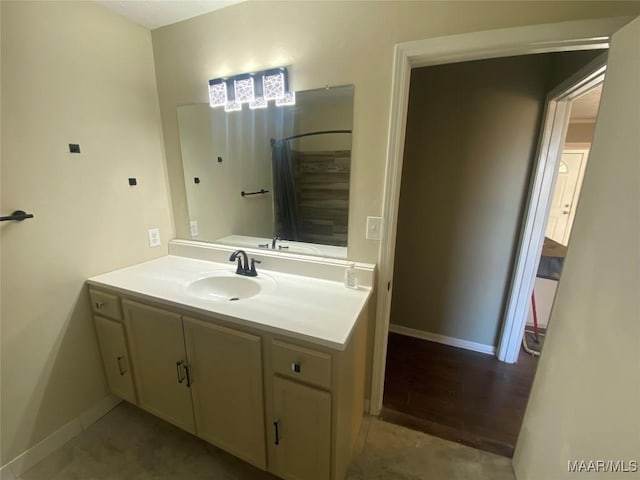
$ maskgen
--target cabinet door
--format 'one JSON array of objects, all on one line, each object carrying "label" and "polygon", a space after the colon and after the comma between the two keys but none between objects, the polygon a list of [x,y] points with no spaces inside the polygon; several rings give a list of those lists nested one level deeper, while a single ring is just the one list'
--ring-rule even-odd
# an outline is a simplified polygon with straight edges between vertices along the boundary
[{"label": "cabinet door", "polygon": [[125,300],[123,307],[138,396],[139,406],[153,414],[191,433],[195,433],[192,403],[187,372],[181,316],[177,314]]},{"label": "cabinet door", "polygon": [[107,319],[95,315],[94,320],[108,384],[112,393],[121,398],[131,403],[136,404],[136,400],[132,376],[129,361],[129,356],[126,343],[126,338],[123,324],[117,321]]},{"label": "cabinet door", "polygon": [[192,375],[192,393],[197,435],[209,442],[262,469],[266,469],[262,361],[260,337],[213,324],[184,317],[183,321],[188,359]]},{"label": "cabinet door", "polygon": [[275,461],[273,472],[286,479],[295,480],[326,480],[330,479],[331,461],[330,447],[331,417],[331,394],[326,392],[275,376],[273,380],[273,401],[274,417],[271,425],[273,430],[268,437],[271,453]]}]

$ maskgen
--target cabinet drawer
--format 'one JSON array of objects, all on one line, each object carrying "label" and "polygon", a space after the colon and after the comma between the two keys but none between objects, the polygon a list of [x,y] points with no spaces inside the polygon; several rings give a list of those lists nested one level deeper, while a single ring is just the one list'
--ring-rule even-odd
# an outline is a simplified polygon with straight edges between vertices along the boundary
[{"label": "cabinet drawer", "polygon": [[120,300],[118,296],[101,291],[90,289],[89,293],[91,300],[92,308],[94,312],[107,317],[118,320],[122,320],[122,316],[120,304]]},{"label": "cabinet drawer", "polygon": [[328,354],[311,350],[301,347],[276,340],[272,341],[272,367],[274,372],[288,377],[329,389],[331,388],[331,358]]}]

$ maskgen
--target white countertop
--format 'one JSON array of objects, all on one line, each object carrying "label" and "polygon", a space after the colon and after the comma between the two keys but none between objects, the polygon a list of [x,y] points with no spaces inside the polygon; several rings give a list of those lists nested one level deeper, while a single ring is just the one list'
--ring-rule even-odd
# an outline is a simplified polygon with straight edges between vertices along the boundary
[{"label": "white countertop", "polygon": [[231,322],[289,336],[343,351],[350,338],[353,328],[371,293],[370,287],[347,288],[340,282],[319,279],[266,270],[258,268],[259,276],[254,278],[267,286],[257,296],[237,301],[218,302],[191,295],[187,291],[187,285],[214,272],[235,272],[235,265],[231,263],[218,263],[170,255],[90,278],[88,282],[91,286],[103,287],[130,297],[145,300],[201,315],[210,316]]}]

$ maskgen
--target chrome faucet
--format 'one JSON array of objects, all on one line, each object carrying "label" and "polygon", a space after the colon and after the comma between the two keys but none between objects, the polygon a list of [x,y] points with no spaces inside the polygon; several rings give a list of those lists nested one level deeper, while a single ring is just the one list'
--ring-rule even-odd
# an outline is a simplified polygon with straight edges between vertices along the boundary
[{"label": "chrome faucet", "polygon": [[255,266],[256,263],[261,263],[261,262],[252,258],[249,267],[249,260],[247,255],[244,250],[236,250],[230,255],[229,261],[237,261],[237,268],[235,273],[239,275],[254,277],[258,275]]},{"label": "chrome faucet", "polygon": [[272,241],[271,248],[274,249],[276,248],[276,244],[279,239],[280,241],[280,237],[277,235],[275,236],[274,236]]}]

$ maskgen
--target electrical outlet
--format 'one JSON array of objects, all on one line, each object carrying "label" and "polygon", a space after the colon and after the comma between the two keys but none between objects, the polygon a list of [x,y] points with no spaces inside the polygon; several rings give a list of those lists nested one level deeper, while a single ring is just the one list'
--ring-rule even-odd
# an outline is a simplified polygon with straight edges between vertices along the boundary
[{"label": "electrical outlet", "polygon": [[371,240],[381,240],[381,227],[382,217],[378,217],[368,216],[367,218],[366,233],[366,239]]},{"label": "electrical outlet", "polygon": [[193,221],[190,221],[190,226],[191,236],[194,237],[199,235],[198,224],[199,223],[195,220],[191,220]]},{"label": "electrical outlet", "polygon": [[157,247],[161,245],[160,232],[159,228],[153,228],[148,230],[148,234],[149,244],[150,247]]}]

